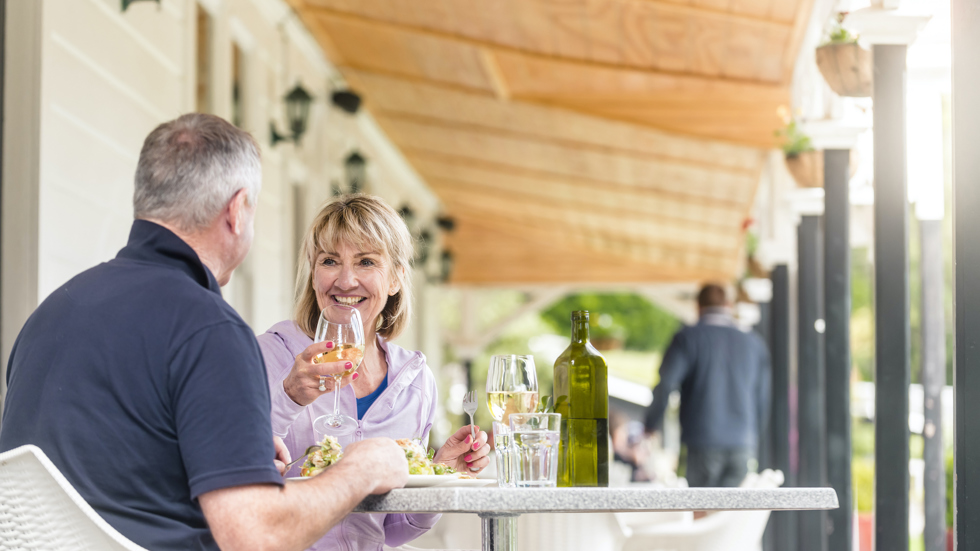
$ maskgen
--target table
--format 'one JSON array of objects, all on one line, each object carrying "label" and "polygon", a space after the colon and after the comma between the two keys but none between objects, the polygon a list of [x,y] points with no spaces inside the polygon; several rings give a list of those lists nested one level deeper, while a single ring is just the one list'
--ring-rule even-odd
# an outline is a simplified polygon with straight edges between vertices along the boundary
[{"label": "table", "polygon": [[697,511],[744,510],[816,510],[833,509],[839,506],[836,492],[831,488],[784,488],[766,489],[744,488],[541,488],[537,489],[432,487],[411,489],[398,489],[379,496],[370,496],[354,509],[354,513],[471,513],[479,515],[482,521],[483,551],[516,551],[516,517],[529,513],[564,513],[692,510]]}]

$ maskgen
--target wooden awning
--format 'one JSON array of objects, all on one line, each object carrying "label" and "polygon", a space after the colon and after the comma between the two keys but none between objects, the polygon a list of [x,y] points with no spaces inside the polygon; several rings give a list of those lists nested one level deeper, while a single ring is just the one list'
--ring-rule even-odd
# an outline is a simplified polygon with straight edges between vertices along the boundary
[{"label": "wooden awning", "polygon": [[793,67],[813,0],[350,0],[289,0],[330,58],[365,99],[369,110],[458,222],[449,242],[455,261],[452,282],[481,284],[646,282],[677,280],[731,279],[739,268],[744,222],[753,200],[767,149],[773,146],[773,131],[781,125],[777,109],[788,104]]}]

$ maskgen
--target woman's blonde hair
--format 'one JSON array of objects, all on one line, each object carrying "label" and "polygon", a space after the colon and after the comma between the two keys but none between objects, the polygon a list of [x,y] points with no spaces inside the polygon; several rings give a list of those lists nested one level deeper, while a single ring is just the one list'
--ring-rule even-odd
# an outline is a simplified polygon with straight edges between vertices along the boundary
[{"label": "woman's blonde hair", "polygon": [[336,250],[340,243],[380,252],[387,259],[390,280],[398,286],[398,292],[390,296],[379,317],[377,332],[386,339],[394,338],[402,331],[410,318],[412,305],[411,264],[413,245],[411,234],[400,216],[380,198],[362,194],[350,194],[336,198],[324,206],[316,216],[303,241],[297,278],[297,297],[295,318],[302,331],[312,338],[317,325],[320,312],[314,287],[314,266],[318,255],[323,251]]}]

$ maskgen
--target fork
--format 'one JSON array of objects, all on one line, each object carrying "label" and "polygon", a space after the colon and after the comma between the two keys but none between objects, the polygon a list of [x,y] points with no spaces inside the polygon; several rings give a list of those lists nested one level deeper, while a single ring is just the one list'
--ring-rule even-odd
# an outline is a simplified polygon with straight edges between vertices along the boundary
[{"label": "fork", "polygon": [[464,395],[463,402],[463,410],[469,415],[471,428],[471,436],[474,442],[476,439],[473,416],[478,407],[476,391],[469,391]]},{"label": "fork", "polygon": [[304,453],[298,458],[294,460],[287,464],[285,470],[287,471],[293,466],[299,462],[304,459],[311,453],[321,446],[317,445],[319,444],[315,444],[315,445],[308,447]]}]

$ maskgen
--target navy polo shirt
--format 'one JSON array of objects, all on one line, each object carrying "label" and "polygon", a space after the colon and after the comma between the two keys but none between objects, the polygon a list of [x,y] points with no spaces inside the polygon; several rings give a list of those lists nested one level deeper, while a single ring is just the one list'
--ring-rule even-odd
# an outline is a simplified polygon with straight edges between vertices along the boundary
[{"label": "navy polo shirt", "polygon": [[196,499],[203,493],[226,487],[259,483],[283,484],[275,465],[270,418],[270,400],[262,356],[251,329],[221,297],[218,283],[191,248],[167,228],[140,219],[133,223],[128,245],[112,260],[79,274],[46,298],[24,325],[9,358],[7,377],[8,391],[0,431],[0,452],[31,443],[41,448],[87,501],[111,525],[139,545],[154,550],[218,549]]}]

